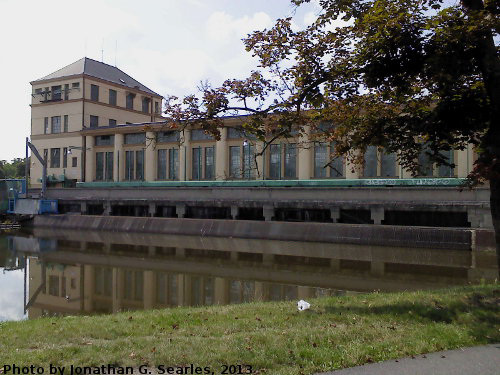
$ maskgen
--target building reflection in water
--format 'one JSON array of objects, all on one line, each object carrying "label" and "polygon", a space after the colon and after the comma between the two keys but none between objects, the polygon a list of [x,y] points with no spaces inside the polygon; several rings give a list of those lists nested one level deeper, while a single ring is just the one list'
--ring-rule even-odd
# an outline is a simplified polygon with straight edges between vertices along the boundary
[{"label": "building reflection in water", "polygon": [[35,318],[43,315],[107,313],[129,310],[266,301],[294,300],[346,293],[342,291],[405,290],[426,289],[465,284],[472,280],[496,275],[496,269],[492,268],[494,253],[474,254],[470,251],[456,250],[399,248],[316,243],[197,237],[67,231],[35,230],[35,237],[12,237],[8,242],[13,251],[29,256],[29,291],[27,301],[29,318]]}]

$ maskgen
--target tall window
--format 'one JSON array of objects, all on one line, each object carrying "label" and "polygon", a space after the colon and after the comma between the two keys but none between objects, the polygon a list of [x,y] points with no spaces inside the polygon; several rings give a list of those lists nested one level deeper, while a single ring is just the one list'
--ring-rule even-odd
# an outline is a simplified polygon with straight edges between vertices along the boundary
[{"label": "tall window", "polygon": [[179,159],[178,154],[179,150],[177,149],[169,149],[169,174],[168,178],[172,180],[177,180],[179,177],[178,171],[179,169]]},{"label": "tall window", "polygon": [[366,150],[364,157],[364,169],[363,176],[366,177],[377,177],[377,167],[378,163],[377,154],[377,147],[375,146],[369,146]]},{"label": "tall window", "polygon": [[61,116],[53,116],[55,117],[51,117],[51,133],[60,133],[61,131]]},{"label": "tall window", "polygon": [[284,177],[287,178],[296,178],[296,144],[285,144],[285,148],[284,169]]},{"label": "tall window", "polygon": [[50,150],[51,154],[50,165],[51,168],[60,168],[60,148],[51,148]]},{"label": "tall window", "polygon": [[135,152],[133,151],[126,151],[125,154],[125,180],[129,180],[130,181],[135,179],[135,162],[134,164],[135,158],[134,159]]},{"label": "tall window", "polygon": [[155,101],[155,113],[158,114],[160,113],[160,107],[159,102]]},{"label": "tall window", "polygon": [[142,100],[142,112],[149,113],[150,110],[149,109],[150,99],[146,97],[145,96]]},{"label": "tall window", "polygon": [[[345,177],[344,166],[344,162],[343,157],[337,157],[330,161],[330,177],[333,178],[340,178]],[[330,143],[330,154],[334,153],[335,149],[335,142]]]},{"label": "tall window", "polygon": [[[454,177],[454,170],[452,167],[445,165],[440,165],[437,170],[439,178],[440,177]],[[450,165],[454,163],[454,152],[453,150],[449,150],[447,151],[441,151],[440,153]]]},{"label": "tall window", "polygon": [[246,179],[250,179],[255,178],[255,149],[253,145],[249,144],[245,145],[247,146],[243,146],[243,177]]},{"label": "tall window", "polygon": [[49,121],[48,117],[45,117],[44,120],[44,134],[48,134],[49,132]]},{"label": "tall window", "polygon": [[68,115],[64,115],[64,132],[68,132],[69,130],[69,117]]},{"label": "tall window", "polygon": [[230,146],[229,150],[230,152],[230,177],[233,178],[241,178],[241,159],[240,146]]},{"label": "tall window", "polygon": [[64,147],[66,148],[63,148],[63,168],[67,168],[68,154],[68,148]]},{"label": "tall window", "polygon": [[69,84],[65,84],[64,87],[64,100],[68,100],[69,98]]},{"label": "tall window", "polygon": [[178,170],[179,166],[178,155],[178,149],[172,148],[170,149],[162,149],[158,150],[157,177],[158,180],[178,180]]},{"label": "tall window", "polygon": [[204,167],[205,171],[205,179],[210,180],[210,179],[214,179],[215,175],[214,151],[214,146],[210,146],[212,147],[205,147],[205,163]]},{"label": "tall window", "polygon": [[381,171],[380,176],[383,177],[396,177],[396,155],[395,153],[391,153],[387,154],[383,152],[380,154],[381,162]]},{"label": "tall window", "polygon": [[326,173],[327,171],[325,167],[327,163],[328,157],[328,148],[326,144],[319,144],[315,146],[314,153],[314,177],[318,178],[322,178],[326,177]]},{"label": "tall window", "polygon": [[109,104],[112,105],[116,106],[117,104],[117,91],[112,89],[109,89]]},{"label": "tall window", "polygon": [[99,99],[99,86],[92,84],[91,85],[91,98],[89,98],[93,101],[98,101]]},{"label": "tall window", "polygon": [[426,153],[427,149],[428,148],[424,148],[419,155],[418,159],[419,165],[419,175],[421,176],[428,177],[433,176],[433,164],[430,159],[430,156]]},{"label": "tall window", "polygon": [[136,180],[144,180],[144,150],[138,150],[140,151],[136,151]]},{"label": "tall window", "polygon": [[200,180],[201,178],[201,147],[197,147],[192,149],[192,180]]},{"label": "tall window", "polygon": [[96,181],[102,181],[104,180],[109,181],[113,181],[113,152],[96,152]]},{"label": "tall window", "polygon": [[134,107],[134,102],[135,94],[131,93],[128,93],[126,97],[126,108],[129,109],[133,109]]},{"label": "tall window", "polygon": [[169,150],[164,149],[160,149],[158,150],[157,169],[157,179],[160,180],[166,180],[167,178],[167,151]]},{"label": "tall window", "polygon": [[58,86],[53,86],[51,87],[52,95],[52,100],[61,100],[62,98],[62,86],[60,85],[56,85]]},{"label": "tall window", "polygon": [[270,147],[270,178],[275,179],[280,179],[281,177],[281,148],[279,144],[271,144]]},{"label": "tall window", "polygon": [[125,179],[130,181],[135,180],[144,180],[144,150],[138,150],[136,151],[126,151],[125,156]]},{"label": "tall window", "polygon": [[98,118],[99,120],[98,116],[90,115],[90,127],[93,128],[98,127]]}]

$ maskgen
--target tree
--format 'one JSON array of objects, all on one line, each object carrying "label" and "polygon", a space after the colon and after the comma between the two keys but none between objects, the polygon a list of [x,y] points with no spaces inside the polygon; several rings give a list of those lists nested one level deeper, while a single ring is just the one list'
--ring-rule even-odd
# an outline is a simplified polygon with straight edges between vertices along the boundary
[{"label": "tree", "polygon": [[[202,86],[199,95],[191,95],[184,98],[167,97],[166,113],[176,124],[197,123],[217,136],[224,115],[249,114],[243,127],[267,144],[270,138],[290,135],[293,130],[304,132],[307,126],[316,127],[324,121],[335,125],[325,133],[325,139],[337,142],[334,157],[344,155],[353,162],[362,163],[362,153],[372,144],[388,152],[396,152],[401,165],[417,174],[419,155],[424,152],[439,165],[451,163],[443,156],[443,151],[465,148],[469,144],[473,144],[480,156],[469,178],[471,185],[489,181],[491,208],[497,243],[497,255],[500,263],[500,65],[498,42],[500,30],[500,3],[496,0],[463,0],[449,4],[444,0],[318,0],[322,10],[313,24],[304,30],[294,31],[291,18],[278,20],[272,29],[254,32],[244,40],[245,48],[260,60],[259,69],[243,80],[229,79],[220,87]],[[291,0],[294,6],[299,6],[311,0]]]}]

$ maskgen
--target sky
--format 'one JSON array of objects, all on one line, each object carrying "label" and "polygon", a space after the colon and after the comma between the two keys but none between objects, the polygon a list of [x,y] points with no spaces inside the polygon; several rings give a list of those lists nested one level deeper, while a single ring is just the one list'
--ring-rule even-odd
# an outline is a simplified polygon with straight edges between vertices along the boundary
[{"label": "sky", "polygon": [[288,0],[133,0],[48,0],[44,1],[24,0],[0,0],[0,33],[2,40],[3,57],[0,61],[0,70],[5,89],[0,92],[0,106],[3,121],[0,139],[0,161],[25,156],[25,137],[29,136],[31,116],[30,106],[31,88],[30,82],[49,74],[85,56],[116,66],[159,94],[181,96],[195,92],[201,81],[207,80],[214,85],[220,84],[227,78],[245,78],[258,62],[245,50],[241,39],[253,31],[271,27],[276,19],[294,15],[295,28],[303,28],[314,20],[319,10],[316,1],[295,11]]}]

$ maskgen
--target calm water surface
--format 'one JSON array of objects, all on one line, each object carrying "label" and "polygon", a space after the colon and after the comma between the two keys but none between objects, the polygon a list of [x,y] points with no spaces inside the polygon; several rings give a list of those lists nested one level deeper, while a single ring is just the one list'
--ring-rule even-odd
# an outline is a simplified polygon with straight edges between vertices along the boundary
[{"label": "calm water surface", "polygon": [[[473,260],[470,251],[397,248],[306,242],[298,242],[123,233],[114,233],[36,229],[33,233],[0,233],[0,321],[33,318],[48,315],[66,315],[108,313],[129,310],[183,306],[242,303],[251,301],[294,300],[341,294],[351,291],[366,292],[376,290],[393,291],[438,288],[444,286],[465,284],[470,281],[472,264],[496,264],[491,259]],[[24,287],[25,271],[27,283],[26,294]],[[475,277],[482,271],[474,268]]]}]

